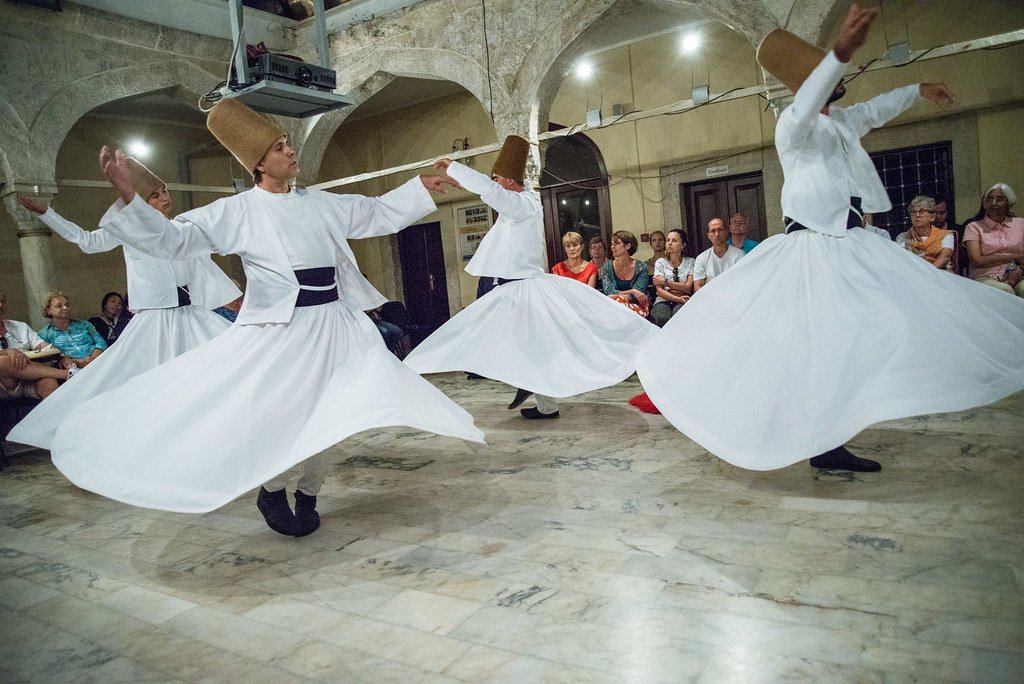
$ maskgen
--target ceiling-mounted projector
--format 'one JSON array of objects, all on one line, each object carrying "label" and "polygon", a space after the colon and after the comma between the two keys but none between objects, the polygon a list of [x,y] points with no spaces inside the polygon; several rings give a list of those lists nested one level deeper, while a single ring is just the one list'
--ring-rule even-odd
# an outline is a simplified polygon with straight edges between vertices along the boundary
[{"label": "ceiling-mounted projector", "polygon": [[336,86],[336,73],[330,68],[323,0],[314,0],[314,18],[317,29],[317,46],[320,64],[314,65],[287,57],[268,53],[257,56],[254,64],[250,65],[243,34],[242,0],[229,0],[232,33],[234,38],[234,65],[235,81],[221,92],[224,97],[237,98],[256,111],[295,118],[303,118],[353,104],[354,99],[332,92]]}]

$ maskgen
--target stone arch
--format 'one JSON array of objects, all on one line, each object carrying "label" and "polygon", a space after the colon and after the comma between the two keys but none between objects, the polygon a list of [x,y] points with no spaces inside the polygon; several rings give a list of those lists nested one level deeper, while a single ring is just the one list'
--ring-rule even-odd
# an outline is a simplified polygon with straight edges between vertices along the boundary
[{"label": "stone arch", "polygon": [[[547,127],[549,111],[562,79],[575,58],[597,46],[589,44],[586,37],[587,30],[597,19],[618,11],[628,17],[628,10],[615,1],[582,3],[578,11],[567,14],[562,22],[551,26],[538,37],[522,68],[515,93],[516,99],[529,103],[532,133],[543,130]],[[779,26],[779,22],[763,0],[654,0],[645,1],[668,11],[696,9],[709,18],[722,22],[745,37],[756,46],[763,36]]]},{"label": "stone arch", "polygon": [[184,101],[194,104],[217,83],[217,76],[183,59],[140,64],[95,74],[76,80],[56,94],[36,114],[29,126],[29,136],[32,146],[32,154],[37,160],[34,168],[48,171],[48,178],[53,178],[58,151],[71,128],[79,119],[93,109],[110,101],[161,90],[167,90]]},{"label": "stone arch", "polygon": [[[347,80],[339,84],[338,91],[351,93],[357,106],[315,117],[302,133],[301,148],[303,167],[302,180],[310,183],[317,177],[324,154],[331,139],[341,125],[361,103],[384,88],[397,77],[419,78],[450,81],[458,84],[475,97],[486,110],[491,100],[486,71],[479,63],[463,55],[447,50],[420,48],[382,48],[374,51],[374,55],[350,74]],[[494,81],[493,86],[493,110],[496,116],[509,108],[510,97]]]},{"label": "stone arch", "polygon": [[823,46],[829,40],[831,31],[850,4],[842,0],[795,0],[788,22],[784,27],[791,32],[816,45]]}]

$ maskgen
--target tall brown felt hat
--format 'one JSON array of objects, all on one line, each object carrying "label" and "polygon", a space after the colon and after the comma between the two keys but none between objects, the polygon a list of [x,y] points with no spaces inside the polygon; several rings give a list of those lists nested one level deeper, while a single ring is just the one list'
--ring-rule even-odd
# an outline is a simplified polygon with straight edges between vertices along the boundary
[{"label": "tall brown felt hat", "polygon": [[525,181],[525,172],[530,146],[529,141],[520,136],[512,135],[506,138],[491,171],[491,174],[515,180],[521,183]]},{"label": "tall brown felt hat", "polygon": [[136,159],[132,157],[125,157],[125,161],[128,166],[132,178],[133,188],[144,200],[148,200],[149,196],[156,190],[165,185],[164,181],[150,171],[149,169]]},{"label": "tall brown felt hat", "polygon": [[783,29],[777,29],[766,35],[756,50],[756,61],[769,73],[795,93],[813,70],[825,57],[826,51]]},{"label": "tall brown felt hat", "polygon": [[219,101],[208,114],[207,127],[222,145],[227,148],[245,169],[251,173],[255,172],[256,167],[276,141],[282,136],[286,135],[286,131],[267,117],[253,110],[235,98],[230,98]]}]

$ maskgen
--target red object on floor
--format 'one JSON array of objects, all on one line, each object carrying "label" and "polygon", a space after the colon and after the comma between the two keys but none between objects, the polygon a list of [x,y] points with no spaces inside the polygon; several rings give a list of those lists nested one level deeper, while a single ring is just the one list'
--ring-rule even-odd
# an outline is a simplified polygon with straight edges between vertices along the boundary
[{"label": "red object on floor", "polygon": [[661,415],[660,411],[652,402],[646,392],[629,399],[629,403],[643,412]]}]

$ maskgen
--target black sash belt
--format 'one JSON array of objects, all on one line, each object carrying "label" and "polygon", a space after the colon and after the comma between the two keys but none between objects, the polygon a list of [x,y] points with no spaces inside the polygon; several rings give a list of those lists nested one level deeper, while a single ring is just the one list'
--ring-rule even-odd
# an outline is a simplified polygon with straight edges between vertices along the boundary
[{"label": "black sash belt", "polygon": [[178,307],[187,306],[191,304],[191,300],[188,288],[188,285],[179,285],[177,288]]},{"label": "black sash belt", "polygon": [[498,278],[498,286],[513,282],[516,282],[523,279],[512,279]]},{"label": "black sash belt", "polygon": [[[861,214],[861,197],[850,197],[850,210],[848,216],[846,229],[857,227],[861,227],[863,220]],[[806,230],[807,226],[799,223],[787,217],[784,217],[785,232],[789,233],[801,230]]]},{"label": "black sash belt", "polygon": [[[301,289],[300,290],[295,305],[297,307],[315,306],[330,303],[339,299],[334,267],[318,267],[298,270],[294,272]],[[306,288],[327,288],[325,289],[304,289]]]}]

